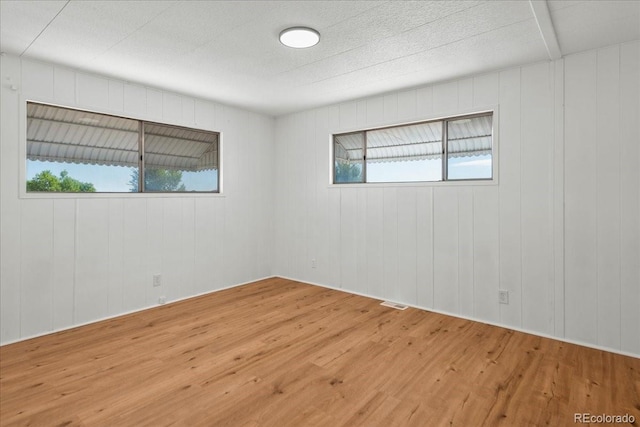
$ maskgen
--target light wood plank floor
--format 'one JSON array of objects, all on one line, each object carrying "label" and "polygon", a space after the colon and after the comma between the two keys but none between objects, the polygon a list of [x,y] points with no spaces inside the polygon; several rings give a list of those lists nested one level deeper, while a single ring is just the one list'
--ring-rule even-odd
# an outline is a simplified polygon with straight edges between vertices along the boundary
[{"label": "light wood plank floor", "polygon": [[379,306],[380,301],[282,279],[270,279],[0,348],[0,425],[5,426],[319,426],[470,426],[489,425],[522,426],[574,426],[574,413],[635,415],[637,426],[640,418],[640,360],[415,309],[400,311]]}]

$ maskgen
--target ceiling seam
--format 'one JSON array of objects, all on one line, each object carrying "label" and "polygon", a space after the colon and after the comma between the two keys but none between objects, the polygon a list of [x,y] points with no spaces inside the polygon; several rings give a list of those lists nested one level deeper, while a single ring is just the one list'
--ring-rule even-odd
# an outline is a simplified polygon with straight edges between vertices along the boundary
[{"label": "ceiling seam", "polygon": [[556,60],[562,58],[562,53],[560,49],[556,33],[553,24],[547,2],[546,0],[529,0],[530,6],[536,22],[543,42],[551,60]]},{"label": "ceiling seam", "polygon": [[147,21],[140,25],[133,31],[126,35],[122,38],[116,42],[112,44],[102,52],[93,56],[91,60],[95,60],[99,57],[104,55],[123,42],[139,32],[140,30],[148,25],[158,17],[177,4],[174,2],[168,2],[168,6],[166,8],[159,12]]},{"label": "ceiling seam", "polygon": [[56,14],[46,25],[31,42],[20,54],[19,57],[22,57],[27,51],[39,38],[47,29],[60,14],[66,7],[70,2],[72,0],[67,0],[65,4],[62,7]]}]

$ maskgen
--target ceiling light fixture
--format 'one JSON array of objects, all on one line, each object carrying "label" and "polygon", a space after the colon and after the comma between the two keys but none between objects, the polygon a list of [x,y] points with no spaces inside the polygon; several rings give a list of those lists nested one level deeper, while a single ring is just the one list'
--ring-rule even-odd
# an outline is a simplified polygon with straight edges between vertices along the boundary
[{"label": "ceiling light fixture", "polygon": [[320,34],[314,29],[306,27],[291,27],[282,31],[279,36],[280,41],[283,45],[294,48],[307,48],[316,45],[320,39]]}]

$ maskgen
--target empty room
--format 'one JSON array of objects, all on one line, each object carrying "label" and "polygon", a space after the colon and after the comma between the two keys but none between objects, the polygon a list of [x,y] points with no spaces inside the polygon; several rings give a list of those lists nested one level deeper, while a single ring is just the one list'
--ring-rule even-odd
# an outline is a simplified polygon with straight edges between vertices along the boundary
[{"label": "empty room", "polygon": [[13,426],[501,426],[640,425],[640,1],[519,0],[515,1],[176,1],[0,0],[0,427]]}]

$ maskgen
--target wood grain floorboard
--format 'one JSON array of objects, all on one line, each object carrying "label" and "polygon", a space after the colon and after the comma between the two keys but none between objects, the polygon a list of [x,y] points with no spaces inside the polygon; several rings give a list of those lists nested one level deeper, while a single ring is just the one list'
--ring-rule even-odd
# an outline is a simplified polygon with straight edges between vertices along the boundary
[{"label": "wood grain floorboard", "polygon": [[380,306],[377,300],[283,279],[273,278],[14,344],[0,346],[0,426],[7,426],[395,426],[574,426],[574,413],[633,415],[640,422],[640,359],[610,353],[488,325],[411,308],[402,311]]}]

